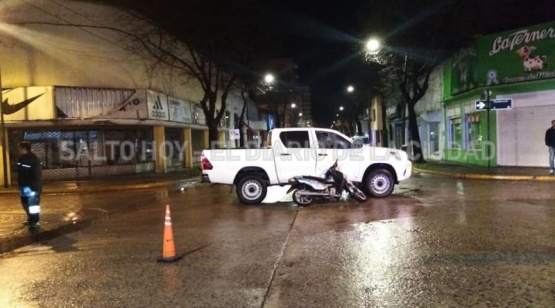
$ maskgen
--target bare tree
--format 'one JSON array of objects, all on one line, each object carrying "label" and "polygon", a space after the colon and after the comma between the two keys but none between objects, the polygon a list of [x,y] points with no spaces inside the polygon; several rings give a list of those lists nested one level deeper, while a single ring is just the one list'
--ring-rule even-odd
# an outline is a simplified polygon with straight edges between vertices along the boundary
[{"label": "bare tree", "polygon": [[[368,60],[382,65],[380,70],[382,89],[382,93],[394,99],[394,103],[399,103],[402,114],[406,108],[408,114],[408,120],[413,159],[417,162],[424,162],[416,112],[416,105],[428,90],[430,77],[433,70],[453,52],[465,44],[468,40],[462,32],[457,31],[458,27],[454,24],[456,11],[448,10],[448,6],[441,4],[432,4],[428,6],[412,3],[415,7],[407,8],[403,13],[397,15],[406,20],[400,24],[387,39],[384,47],[378,53],[366,54]],[[401,94],[401,100],[397,101],[395,90]]]},{"label": "bare tree", "polygon": [[[164,22],[156,21],[145,15],[133,10],[122,10],[120,26],[95,24],[28,22],[23,24],[36,24],[65,27],[75,27],[93,32],[101,36],[105,30],[120,37],[119,42],[124,49],[134,55],[142,57],[147,64],[147,72],[152,73],[161,67],[171,68],[187,81],[192,80],[196,81],[202,90],[203,95],[199,102],[205,116],[210,141],[218,141],[218,125],[225,115],[228,97],[237,78],[238,72],[245,70],[245,66],[255,55],[253,47],[259,35],[245,22],[241,22],[242,15],[236,15],[226,11],[226,7],[216,6],[218,10],[212,8],[210,1],[188,1],[188,5],[196,10],[185,10],[188,14],[182,23],[183,27],[178,30],[166,31]],[[245,13],[243,6],[249,7],[251,0],[237,2],[239,7],[231,12],[238,11]],[[213,19],[208,19],[201,12],[213,15]],[[134,5],[133,1],[126,5]]]},{"label": "bare tree", "polygon": [[439,64],[438,55],[431,51],[422,52],[416,59],[413,50],[407,50],[405,54],[397,54],[389,52],[382,56],[387,64],[381,71],[383,77],[384,83],[392,83],[400,92],[403,98],[402,110],[407,109],[411,144],[413,145],[412,151],[415,161],[420,162],[424,162],[424,158],[422,154],[421,141],[419,132],[415,107],[418,102],[425,94],[428,88],[430,75],[433,69]]},{"label": "bare tree", "polygon": [[270,111],[275,117],[275,126],[279,128],[284,127],[286,123],[286,113],[290,111],[290,105],[293,100],[298,96],[295,92],[291,90],[287,90],[269,89],[258,95],[257,96],[257,102],[262,108]]},{"label": "bare tree", "polygon": [[240,147],[245,147],[245,140],[243,130],[245,126],[250,130],[251,129],[246,122],[246,120],[249,102],[252,101],[256,93],[260,86],[259,78],[252,76],[241,76],[243,77],[238,79],[235,85],[236,90],[240,93],[243,105],[242,106],[240,115],[237,122],[235,124],[235,128],[239,129],[240,135]]}]

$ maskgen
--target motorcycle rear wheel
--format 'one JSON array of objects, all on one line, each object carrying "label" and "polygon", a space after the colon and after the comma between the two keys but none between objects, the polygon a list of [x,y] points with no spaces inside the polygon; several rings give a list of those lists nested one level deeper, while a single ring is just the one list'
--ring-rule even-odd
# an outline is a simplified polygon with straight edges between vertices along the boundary
[{"label": "motorcycle rear wheel", "polygon": [[300,196],[299,192],[300,190],[301,189],[297,189],[293,192],[292,197],[293,195],[293,200],[297,205],[302,206],[308,206],[314,203],[314,198],[307,196]]}]

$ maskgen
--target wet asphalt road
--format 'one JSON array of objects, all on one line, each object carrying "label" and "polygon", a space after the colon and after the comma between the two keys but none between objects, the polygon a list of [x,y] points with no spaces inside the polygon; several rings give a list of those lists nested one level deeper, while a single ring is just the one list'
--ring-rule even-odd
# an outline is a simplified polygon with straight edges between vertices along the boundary
[{"label": "wet asphalt road", "polygon": [[[249,206],[240,205],[228,187],[195,186],[182,192],[158,190],[139,193],[129,192],[111,198],[107,195],[88,196],[105,201],[103,207],[117,206],[109,201],[133,204],[127,211],[112,212],[85,229],[41,244],[25,247],[0,257],[0,307],[481,307],[555,307],[555,208],[553,184],[547,182],[467,181],[434,177],[416,176],[396,188],[394,196],[384,199],[372,199],[364,203],[348,202],[320,204],[300,209],[289,202]],[[165,204],[170,204],[177,253],[185,255],[181,261],[169,264],[155,263],[161,254]]]}]

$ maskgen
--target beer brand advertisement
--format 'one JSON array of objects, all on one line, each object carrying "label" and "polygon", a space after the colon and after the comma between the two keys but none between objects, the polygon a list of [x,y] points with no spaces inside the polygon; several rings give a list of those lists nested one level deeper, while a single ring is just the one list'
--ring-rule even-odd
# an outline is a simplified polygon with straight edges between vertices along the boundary
[{"label": "beer brand advertisement", "polygon": [[479,86],[488,86],[546,79],[555,77],[555,22],[542,24],[495,34],[483,37],[477,40],[477,46],[479,51],[478,68],[478,80]]},{"label": "beer brand advertisement", "polygon": [[190,124],[192,121],[191,104],[183,100],[171,97],[168,97],[169,117],[170,121]]}]

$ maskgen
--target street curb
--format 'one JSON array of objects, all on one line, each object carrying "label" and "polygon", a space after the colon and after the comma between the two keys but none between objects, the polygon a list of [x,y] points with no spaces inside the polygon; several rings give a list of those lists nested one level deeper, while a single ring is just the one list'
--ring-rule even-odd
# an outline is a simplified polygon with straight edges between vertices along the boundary
[{"label": "street curb", "polygon": [[487,174],[465,173],[456,173],[440,171],[419,169],[414,167],[413,168],[414,173],[427,174],[442,176],[446,177],[464,179],[487,180],[497,180],[520,181],[555,181],[555,176],[545,176],[523,175],[491,175]]}]

